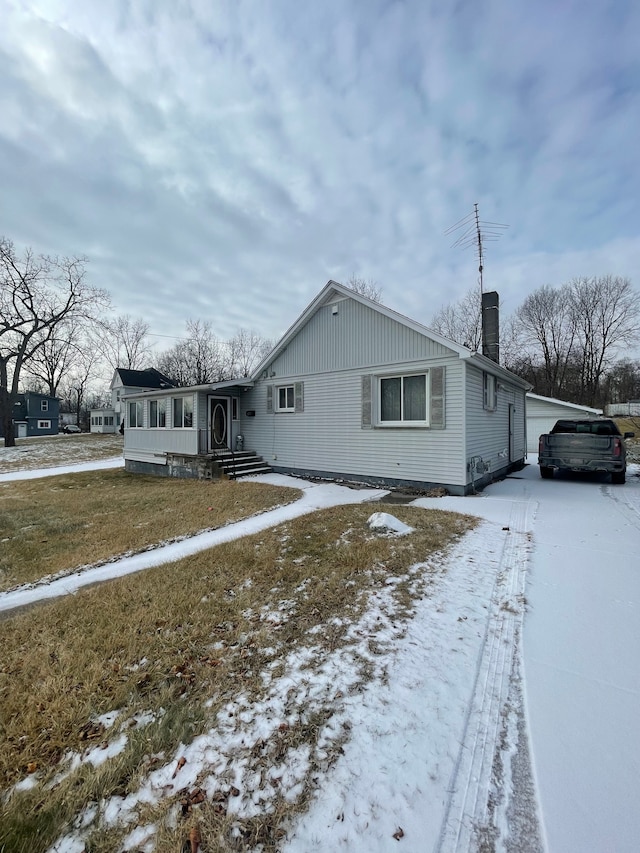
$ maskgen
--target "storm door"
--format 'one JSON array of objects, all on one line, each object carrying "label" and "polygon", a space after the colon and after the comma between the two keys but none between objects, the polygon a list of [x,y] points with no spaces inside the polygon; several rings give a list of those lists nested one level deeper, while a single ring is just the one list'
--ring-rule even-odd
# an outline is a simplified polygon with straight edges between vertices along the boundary
[{"label": "storm door", "polygon": [[209,424],[210,446],[211,450],[229,448],[230,446],[230,398],[224,397],[209,397]]}]

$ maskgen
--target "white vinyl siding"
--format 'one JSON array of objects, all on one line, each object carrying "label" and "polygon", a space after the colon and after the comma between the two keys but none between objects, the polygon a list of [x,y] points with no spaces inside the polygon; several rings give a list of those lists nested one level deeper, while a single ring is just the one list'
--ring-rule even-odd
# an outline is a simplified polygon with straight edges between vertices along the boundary
[{"label": "white vinyl siding", "polygon": [[[402,365],[406,363],[449,358],[453,353],[447,347],[381,314],[373,308],[350,299],[341,299],[335,303],[321,307],[269,367],[277,376],[275,384],[280,385],[279,377],[288,379],[293,376],[305,377],[316,373],[331,373],[347,369],[358,369],[362,372],[372,365]],[[338,314],[332,313],[336,306]]]},{"label": "white vinyl siding", "polygon": [[[446,429],[364,428],[363,390],[377,374],[374,367],[369,375],[359,371],[343,371],[304,378],[304,412],[295,417],[268,416],[269,396],[266,383],[259,383],[246,397],[242,409],[256,410],[256,416],[242,419],[242,432],[245,438],[245,446],[255,450],[274,466],[314,471],[423,482],[463,484],[465,480],[463,412],[463,364],[456,358],[446,362]],[[408,374],[426,373],[424,364],[408,363],[402,372]],[[289,384],[295,384],[297,377],[291,377]],[[430,365],[428,371],[437,369]]]},{"label": "white vinyl siding", "polygon": [[[525,442],[525,390],[495,377],[495,409],[485,409],[486,372],[473,365],[466,363],[465,395],[466,403],[466,447],[467,463],[474,465],[477,474],[482,468],[487,472],[496,472],[508,466],[510,449],[509,434],[509,403],[514,406],[514,418],[513,461],[524,458],[526,453]],[[469,482],[473,478],[469,472]]]}]

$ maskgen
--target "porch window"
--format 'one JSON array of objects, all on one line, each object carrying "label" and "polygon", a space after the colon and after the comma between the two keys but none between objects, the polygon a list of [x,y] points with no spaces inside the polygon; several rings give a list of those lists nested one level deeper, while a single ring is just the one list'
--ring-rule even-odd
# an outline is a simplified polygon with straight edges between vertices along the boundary
[{"label": "porch window", "polygon": [[282,412],[295,412],[295,392],[293,384],[288,386],[282,386],[277,388],[277,411]]},{"label": "porch window", "polygon": [[149,424],[150,428],[166,428],[166,399],[161,399],[159,400],[151,400],[149,404]]},{"label": "porch window", "polygon": [[239,418],[239,401],[237,397],[233,397],[231,401],[232,405],[232,420],[237,421]]},{"label": "porch window", "polygon": [[412,375],[388,377],[380,377],[379,382],[379,420],[382,425],[411,425],[428,426],[427,397],[427,373]]},{"label": "porch window", "polygon": [[173,399],[173,424],[174,428],[193,428],[193,397],[182,397]]},{"label": "porch window", "polygon": [[142,401],[129,402],[129,427],[134,428],[139,428],[143,427],[143,405]]},{"label": "porch window", "polygon": [[496,377],[493,375],[485,372],[483,375],[483,406],[485,410],[495,411],[497,407],[497,398]]}]

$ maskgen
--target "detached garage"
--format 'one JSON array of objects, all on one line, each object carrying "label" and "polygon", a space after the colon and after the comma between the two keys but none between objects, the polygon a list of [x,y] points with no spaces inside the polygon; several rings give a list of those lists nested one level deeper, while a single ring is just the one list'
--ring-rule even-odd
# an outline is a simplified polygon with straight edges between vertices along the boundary
[{"label": "detached garage", "polygon": [[541,434],[550,432],[556,421],[562,418],[596,418],[602,415],[602,410],[537,395],[529,392],[526,397],[527,454],[538,454],[538,439]]}]

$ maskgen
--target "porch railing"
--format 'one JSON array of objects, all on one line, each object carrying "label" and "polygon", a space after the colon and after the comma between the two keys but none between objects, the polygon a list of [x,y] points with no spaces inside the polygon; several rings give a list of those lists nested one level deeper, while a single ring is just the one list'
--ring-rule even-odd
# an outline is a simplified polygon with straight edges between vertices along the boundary
[{"label": "porch railing", "polygon": [[209,431],[206,429],[198,429],[198,453],[201,455],[207,455],[211,456],[219,462],[224,458],[225,465],[230,466],[230,470],[235,477],[236,465],[236,455],[232,448],[220,448],[219,451],[214,448],[209,448]]}]

